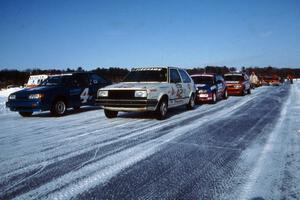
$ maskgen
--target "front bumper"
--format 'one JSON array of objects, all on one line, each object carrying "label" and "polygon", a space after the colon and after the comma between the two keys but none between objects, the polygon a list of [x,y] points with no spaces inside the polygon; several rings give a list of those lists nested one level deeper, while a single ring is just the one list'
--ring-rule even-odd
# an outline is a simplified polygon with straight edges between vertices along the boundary
[{"label": "front bumper", "polygon": [[213,98],[212,97],[212,93],[199,94],[199,92],[196,97],[196,101],[201,102],[207,102],[212,100]]},{"label": "front bumper", "polygon": [[244,91],[244,86],[240,87],[235,87],[238,85],[232,84],[228,85],[227,84],[227,89],[228,95],[242,95]]},{"label": "front bumper", "polygon": [[110,99],[96,99],[96,105],[99,105],[105,109],[109,110],[118,111],[132,111],[136,112],[147,111],[153,111],[156,109],[158,102],[158,100],[154,99],[133,100],[128,100]]},{"label": "front bumper", "polygon": [[48,110],[50,109],[40,101],[42,100],[8,100],[10,101],[6,102],[6,107],[8,107],[11,111],[26,112],[34,112]]},{"label": "front bumper", "polygon": [[244,89],[240,88],[239,89],[233,88],[228,89],[230,88],[227,89],[228,95],[242,95],[243,94],[243,90]]}]

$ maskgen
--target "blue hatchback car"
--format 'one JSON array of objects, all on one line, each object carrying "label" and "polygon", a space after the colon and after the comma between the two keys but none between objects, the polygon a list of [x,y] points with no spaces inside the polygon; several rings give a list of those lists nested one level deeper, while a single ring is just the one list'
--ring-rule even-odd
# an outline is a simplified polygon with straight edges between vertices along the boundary
[{"label": "blue hatchback car", "polygon": [[76,73],[56,75],[50,77],[44,81],[37,87],[31,88],[27,88],[9,95],[6,105],[11,111],[17,111],[21,116],[26,117],[31,116],[33,112],[40,111],[48,111],[50,110],[53,115],[58,116],[64,115],[67,109],[67,108],[71,108],[78,109],[84,105],[94,105],[97,94],[98,89],[106,86],[111,84],[111,81],[107,80],[104,78],[94,73],[83,73],[80,72]]},{"label": "blue hatchback car", "polygon": [[197,74],[191,76],[195,84],[197,89],[197,93],[196,100],[199,103],[206,102],[215,103],[220,99],[227,99],[228,97],[227,87],[223,77],[221,75],[211,74]]}]

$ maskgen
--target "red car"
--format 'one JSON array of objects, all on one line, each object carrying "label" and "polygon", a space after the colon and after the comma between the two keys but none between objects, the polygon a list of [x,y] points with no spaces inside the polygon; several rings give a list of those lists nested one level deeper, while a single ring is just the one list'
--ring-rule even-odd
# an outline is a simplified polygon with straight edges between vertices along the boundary
[{"label": "red car", "polygon": [[263,80],[265,83],[265,85],[278,86],[281,84],[280,79],[278,76],[274,75],[272,76],[265,76],[263,79]]},{"label": "red car", "polygon": [[230,95],[240,95],[251,94],[251,90],[249,78],[245,73],[227,73],[229,74],[225,74],[224,76],[226,83],[229,96]]}]

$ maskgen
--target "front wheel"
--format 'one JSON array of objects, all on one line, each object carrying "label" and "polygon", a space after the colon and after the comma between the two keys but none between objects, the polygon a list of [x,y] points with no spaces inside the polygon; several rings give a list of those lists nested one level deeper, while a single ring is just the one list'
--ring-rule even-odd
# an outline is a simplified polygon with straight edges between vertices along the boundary
[{"label": "front wheel", "polygon": [[60,116],[64,115],[67,109],[66,103],[62,100],[56,100],[53,104],[51,109],[51,113],[56,116]]},{"label": "front wheel", "polygon": [[195,104],[195,99],[194,95],[191,95],[189,102],[186,107],[187,107],[188,110],[192,110],[194,108]]},{"label": "front wheel", "polygon": [[251,94],[251,90],[250,88],[247,90],[247,94]]},{"label": "front wheel", "polygon": [[166,118],[167,113],[168,109],[168,105],[166,100],[164,99],[162,100],[161,100],[157,108],[156,113],[156,117],[158,120],[162,120]]},{"label": "front wheel", "polygon": [[228,94],[227,89],[226,89],[223,95],[223,99],[227,99],[228,98]]},{"label": "front wheel", "polygon": [[29,117],[34,113],[32,112],[19,112],[19,114],[23,117]]},{"label": "front wheel", "polygon": [[214,94],[213,92],[212,97],[211,103],[214,104],[217,102],[217,96],[215,92]]},{"label": "front wheel", "polygon": [[105,109],[104,112],[106,117],[109,118],[113,118],[117,117],[118,113],[118,111],[113,111]]},{"label": "front wheel", "polygon": [[241,96],[245,96],[246,94],[246,92],[244,88],[241,93]]}]

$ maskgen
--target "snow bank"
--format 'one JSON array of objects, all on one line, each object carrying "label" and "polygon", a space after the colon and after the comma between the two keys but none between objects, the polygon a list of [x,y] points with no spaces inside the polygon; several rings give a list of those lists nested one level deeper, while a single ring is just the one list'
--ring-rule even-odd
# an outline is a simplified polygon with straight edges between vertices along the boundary
[{"label": "snow bank", "polygon": [[8,110],[5,105],[5,103],[7,99],[8,98],[0,96],[0,114],[3,113],[4,113]]},{"label": "snow bank", "polygon": [[14,87],[16,88],[12,88],[0,90],[0,113],[3,113],[7,111],[8,110],[5,105],[6,100],[7,102],[7,97],[12,93],[20,90],[24,88],[18,87]]}]

